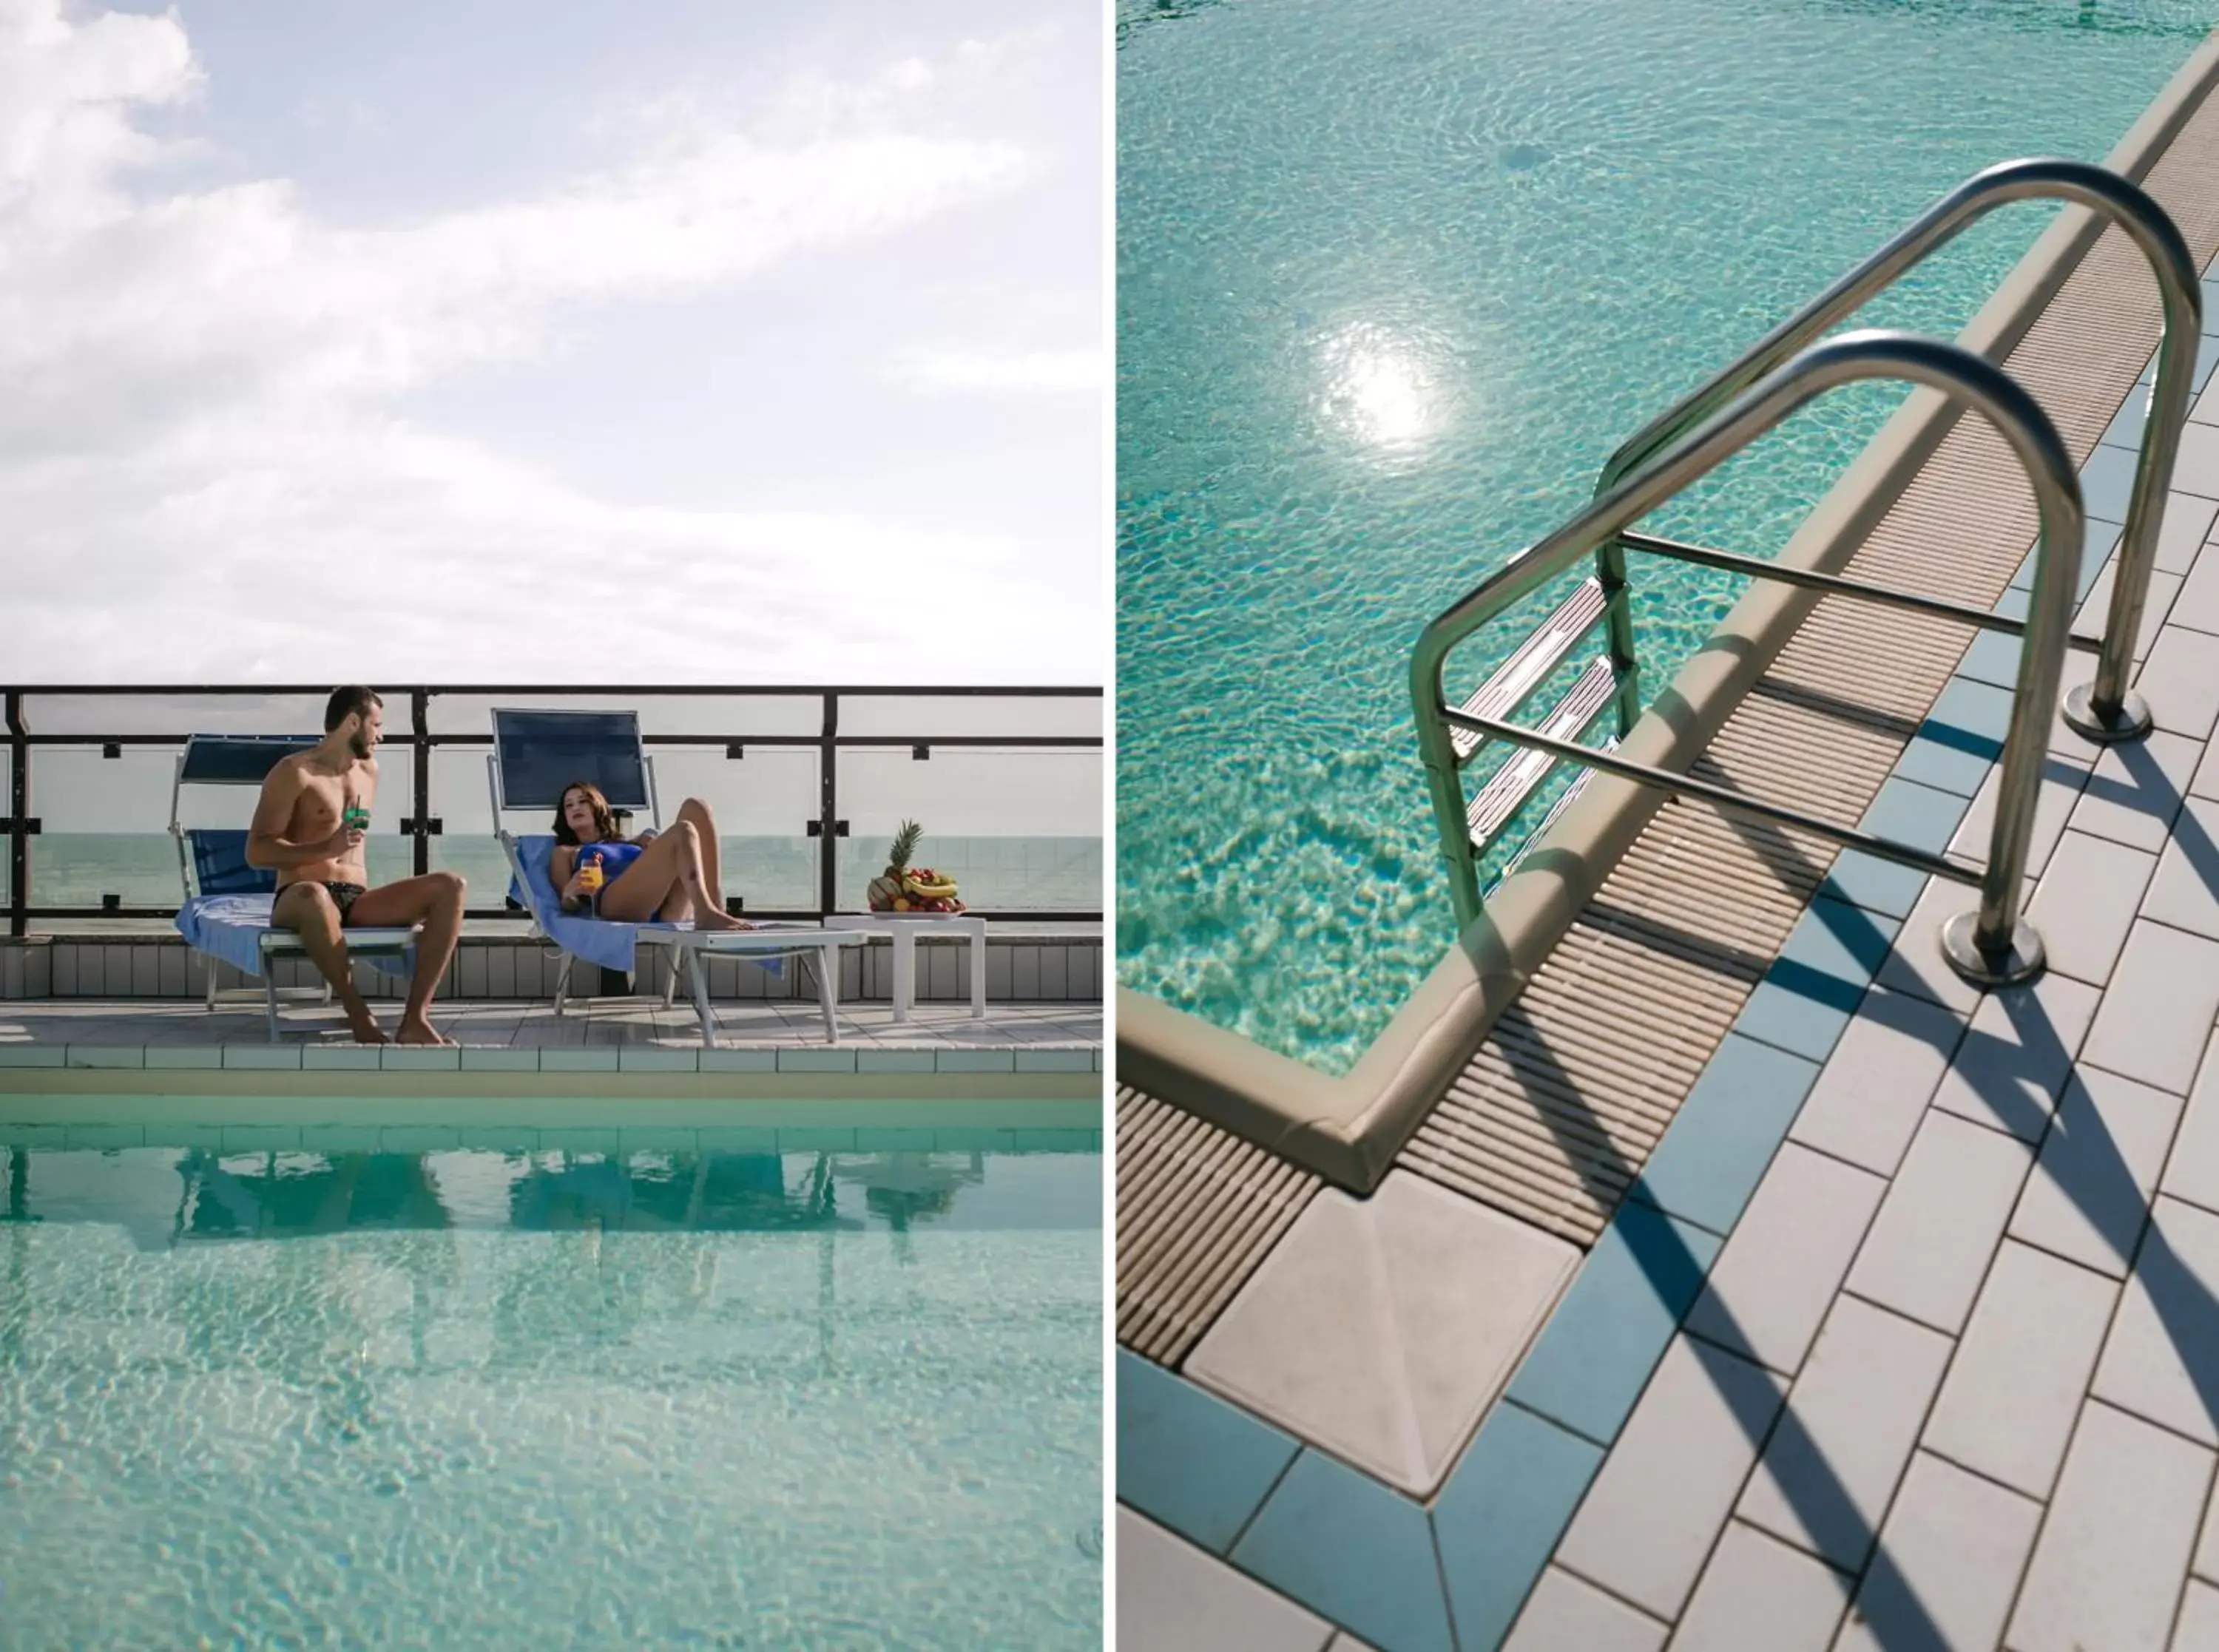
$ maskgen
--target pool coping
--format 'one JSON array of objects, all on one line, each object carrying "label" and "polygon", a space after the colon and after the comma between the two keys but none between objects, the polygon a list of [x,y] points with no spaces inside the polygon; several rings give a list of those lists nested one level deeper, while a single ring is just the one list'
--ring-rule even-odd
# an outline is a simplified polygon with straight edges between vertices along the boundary
[{"label": "pool coping", "polygon": [[[1103,1111],[1103,1076],[1094,1065],[1056,1070],[979,1069],[920,1071],[797,1068],[788,1064],[705,1070],[643,1068],[636,1064],[522,1069],[447,1065],[380,1070],[317,1065],[177,1064],[175,1057],[205,1053],[153,1046],[144,1052],[109,1047],[97,1051],[103,1056],[151,1055],[162,1059],[134,1066],[89,1062],[0,1065],[0,1114],[22,1096],[301,1096],[306,1078],[319,1096],[402,1101],[435,1096],[468,1102],[475,1111],[504,1099],[595,1098],[630,1111],[646,1102],[897,1102],[917,1107],[961,1100],[1076,1100]],[[69,1052],[47,1046],[39,1053],[60,1058]],[[769,1057],[772,1051],[711,1053]],[[953,1054],[1009,1055],[1010,1052],[949,1052]],[[70,1046],[80,1058],[92,1052],[83,1046]]]},{"label": "pool coping", "polygon": [[[1345,1075],[1328,1074],[1122,984],[1116,995],[1116,1081],[1184,1109],[1359,1195],[1373,1191],[1418,1127],[1556,947],[1625,851],[1669,799],[1634,783],[1597,773]],[[1663,768],[1683,767],[1701,753],[1822,599],[1819,593],[1777,584],[1754,584],[1650,705],[1619,749],[1628,759]],[[1781,564],[1835,573],[1855,554],[1961,418],[1937,392],[1919,389],[1879,432],[1779,553]],[[2022,340],[2104,233],[2105,223],[2084,208],[2067,208],[2042,235],[1958,337],[1964,345],[2000,361]],[[2109,168],[2141,182],[2219,84],[2219,34],[2200,45],[2104,160]]]},{"label": "pool coping", "polygon": [[[880,1097],[788,1095],[775,1097],[613,1096],[585,1093],[522,1096],[459,1096],[451,1090],[405,1093],[246,1091],[205,1088],[147,1092],[53,1091],[0,1096],[0,1146],[25,1145],[38,1133],[241,1128],[264,1132],[345,1126],[411,1132],[466,1146],[474,1134],[525,1130],[554,1134],[697,1133],[713,1145],[731,1145],[769,1133],[813,1139],[872,1132],[912,1138],[922,1133],[1032,1135],[1066,1150],[1100,1152],[1103,1115],[1095,1097],[1032,1094],[938,1096],[917,1092]],[[53,1145],[112,1146],[96,1135]]]}]

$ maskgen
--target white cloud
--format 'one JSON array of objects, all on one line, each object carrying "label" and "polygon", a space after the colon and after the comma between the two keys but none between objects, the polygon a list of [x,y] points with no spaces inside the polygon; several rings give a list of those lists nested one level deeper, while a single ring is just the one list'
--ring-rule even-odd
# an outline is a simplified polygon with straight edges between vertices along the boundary
[{"label": "white cloud", "polygon": [[[332,675],[462,677],[1035,676],[1089,677],[1097,635],[1091,559],[1066,568],[990,536],[925,532],[891,516],[653,510],[598,501],[531,466],[395,417],[392,398],[476,363],[542,359],[564,313],[718,289],[803,254],[866,244],[1025,187],[1041,161],[1007,138],[960,130],[943,95],[967,63],[901,59],[849,83],[799,80],[750,120],[686,96],[661,100],[627,125],[622,158],[540,195],[370,231],[320,221],[283,177],[189,192],[156,189],[161,165],[190,153],[133,125],[138,110],[210,95],[177,16],[70,17],[57,0],[0,0],[0,500],[14,556],[9,675],[72,680]],[[1070,352],[967,353],[913,357],[925,377],[978,391],[1066,388],[1088,369]],[[945,639],[881,598],[925,568],[944,587],[937,609],[1002,628],[1009,649],[953,668]]]},{"label": "white cloud", "polygon": [[894,364],[894,376],[899,381],[928,388],[991,394],[1064,393],[1100,394],[1105,363],[1097,351],[1063,350],[999,351],[991,349],[921,348],[910,351]]}]

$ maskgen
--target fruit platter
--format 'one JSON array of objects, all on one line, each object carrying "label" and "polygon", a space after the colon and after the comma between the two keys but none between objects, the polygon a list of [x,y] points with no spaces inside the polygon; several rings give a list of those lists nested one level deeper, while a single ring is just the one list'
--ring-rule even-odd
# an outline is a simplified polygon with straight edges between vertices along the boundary
[{"label": "fruit platter", "polygon": [[925,914],[954,914],[965,911],[954,879],[913,863],[923,828],[914,821],[904,821],[894,837],[888,862],[882,874],[872,880],[866,893],[871,911]]}]

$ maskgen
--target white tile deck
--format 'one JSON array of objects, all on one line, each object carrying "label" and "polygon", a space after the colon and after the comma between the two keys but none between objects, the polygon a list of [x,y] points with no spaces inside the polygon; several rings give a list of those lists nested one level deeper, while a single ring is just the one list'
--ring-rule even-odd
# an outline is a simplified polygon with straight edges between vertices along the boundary
[{"label": "white tile deck", "polygon": [[[1940,966],[1932,934],[1966,892],[1930,885],[1721,1253],[1702,1301],[1649,1386],[1557,1550],[1555,1563],[1675,1625],[1670,1646],[2051,1649],[2219,1646],[2219,543],[2201,543],[2190,563],[2176,533],[2167,546],[2185,579],[2139,678],[2160,724],[2149,742],[2101,754],[2049,854],[2029,912],[2047,939],[2052,968],[2033,988],[1980,995]],[[2174,519],[2208,536],[2218,518],[2203,500]],[[1868,1184],[1877,1196],[1868,1220],[1845,1202],[1845,1189]],[[1768,1387],[1793,1380],[1775,1418]]]},{"label": "white tile deck", "polygon": [[[223,1049],[228,1059],[270,1046],[260,1005],[227,1005],[210,1014],[200,1002],[73,999],[0,1002],[0,1047]],[[431,1019],[445,1034],[471,1049],[699,1049],[699,1020],[685,1001],[666,1010],[658,997],[593,999],[556,1017],[548,1002],[435,1001]],[[863,1002],[841,1004],[842,1049],[942,1051],[1100,1046],[1104,1034],[1102,1005],[1088,1003],[992,1003],[985,1021],[971,1019],[967,1004],[922,1004],[906,1022],[895,1024],[887,1003]],[[823,1046],[823,1018],[816,1004],[776,1000],[718,1001],[720,1046],[737,1050]],[[339,1009],[307,1003],[283,1006],[279,1049],[325,1059],[323,1052],[354,1048]],[[398,1017],[398,1005],[374,1002],[371,1007],[389,1034]]]},{"label": "white tile deck", "polygon": [[1693,1591],[1757,1455],[1758,1445],[1778,1409],[1783,1384],[1763,1369],[1684,1334],[1673,1342],[1558,1548],[1559,1562],[1663,1618],[1676,1618]]},{"label": "white tile deck", "polygon": [[1504,1652],[1660,1652],[1668,1628],[1561,1570],[1551,1569],[1542,1576]]},{"label": "white tile deck", "polygon": [[1924,1438],[1928,1447],[1945,1458],[2042,1500],[2049,1494],[2120,1293],[2118,1283],[2023,1244],[2007,1243],[2001,1249],[1961,1344]]},{"label": "white tile deck", "polygon": [[1696,1593],[1681,1620],[1672,1643],[1675,1652],[1823,1652],[1831,1644],[1847,1602],[1848,1578],[1805,1553],[1737,1520],[1730,1524]]},{"label": "white tile deck", "polygon": [[2007,1636],[2013,1652],[2079,1652],[2093,1647],[2162,1647],[2172,1622],[2213,1473],[2213,1454],[2108,1407],[2092,1403],[2085,1407],[2057,1491],[2053,1499]]},{"label": "white tile deck", "polygon": [[1709,1281],[1686,1321],[1689,1331],[1785,1376],[1799,1369],[1887,1185],[1881,1177],[1792,1144],[1787,1146],[1712,1269]]},{"label": "white tile deck", "polygon": [[1121,1506],[1116,1515],[1116,1590],[1118,1645],[1122,1652],[1325,1652],[1333,1635],[1333,1626],[1147,1518]]}]

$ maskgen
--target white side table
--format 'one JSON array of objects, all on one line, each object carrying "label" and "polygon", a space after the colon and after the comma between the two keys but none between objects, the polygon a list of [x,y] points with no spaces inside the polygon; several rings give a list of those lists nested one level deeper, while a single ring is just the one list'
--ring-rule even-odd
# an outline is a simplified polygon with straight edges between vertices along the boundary
[{"label": "white side table", "polygon": [[986,919],[965,913],[870,913],[827,915],[823,921],[826,928],[859,931],[891,937],[893,950],[892,1018],[897,1024],[908,1022],[915,999],[916,978],[915,942],[921,933],[956,934],[968,937],[971,965],[971,1002],[973,1016],[983,1020],[986,1014]]}]

